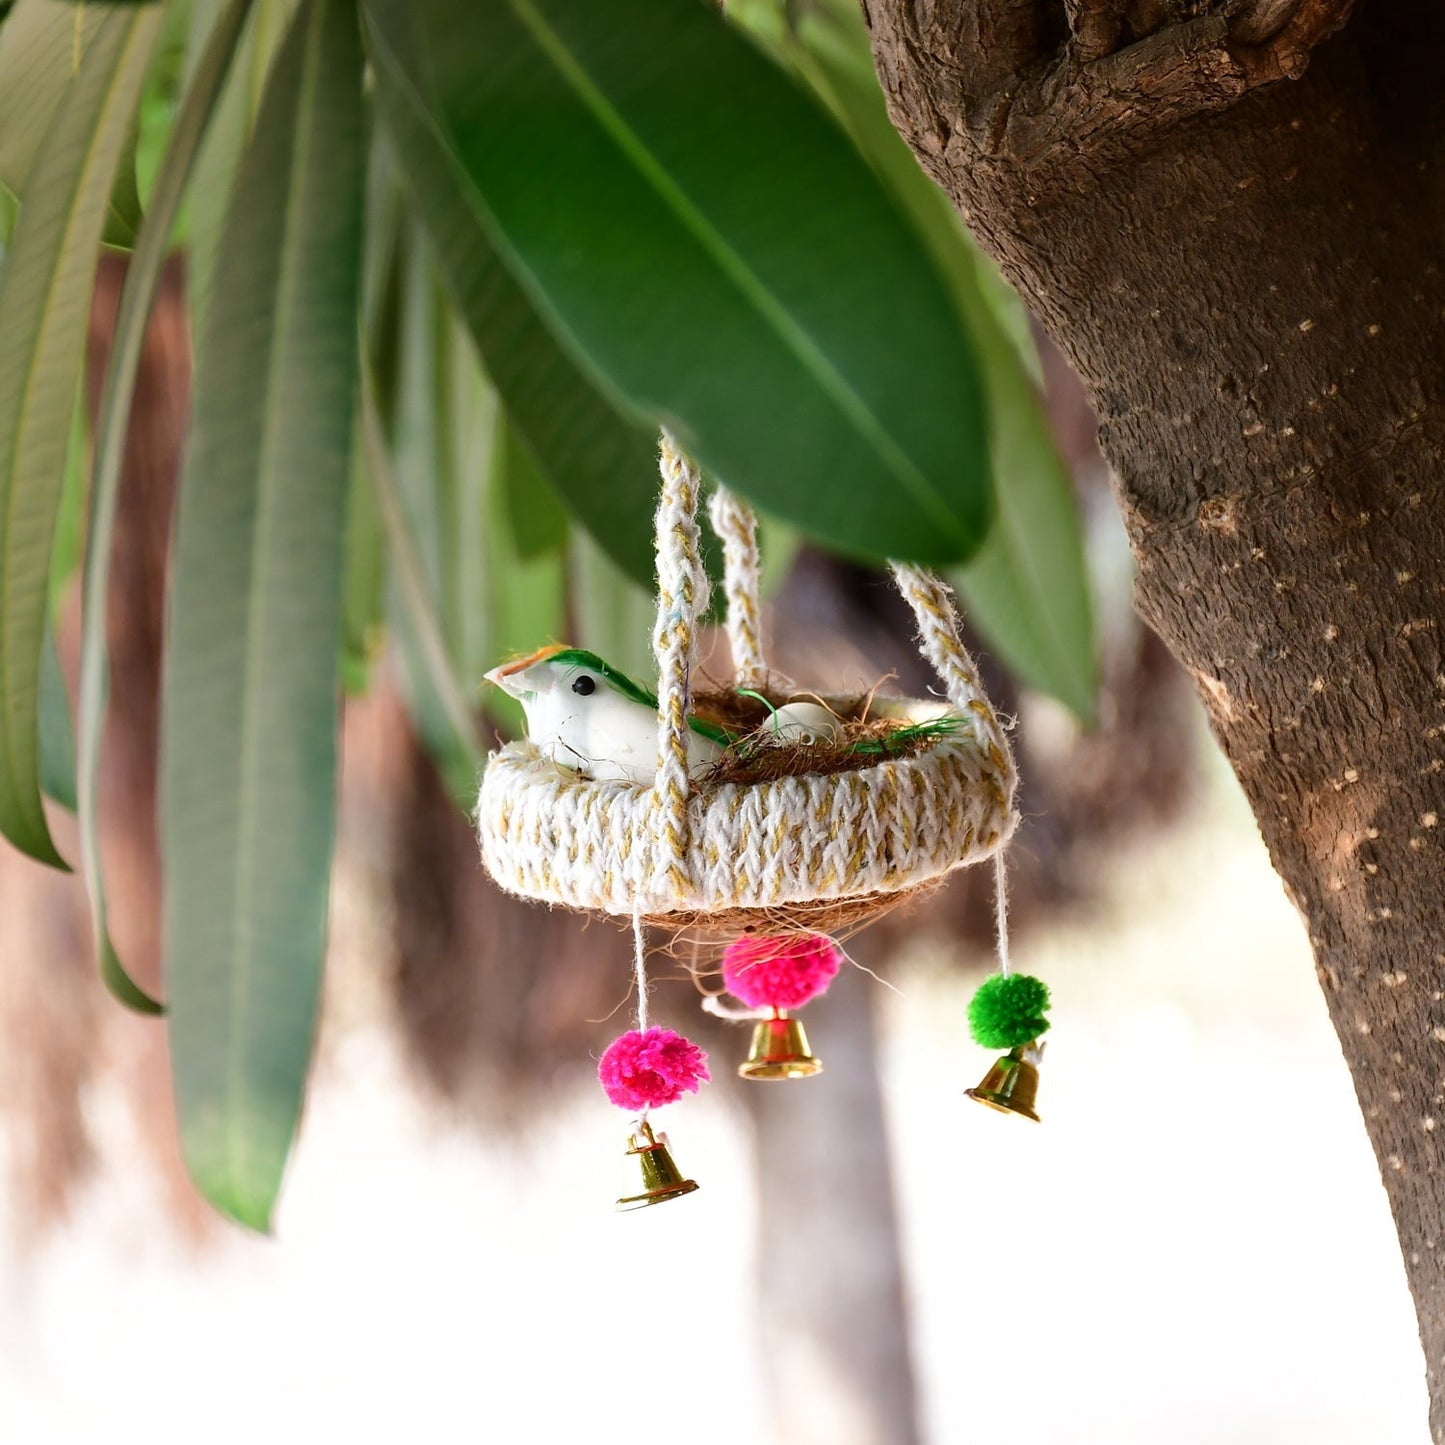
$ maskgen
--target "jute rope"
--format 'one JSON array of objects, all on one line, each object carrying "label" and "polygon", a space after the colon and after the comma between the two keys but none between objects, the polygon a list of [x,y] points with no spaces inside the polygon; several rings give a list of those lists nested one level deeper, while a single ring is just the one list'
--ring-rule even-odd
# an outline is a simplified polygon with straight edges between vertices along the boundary
[{"label": "jute rope", "polygon": [[763,653],[759,598],[760,562],[756,536],[756,520],[750,508],[727,489],[719,486],[710,498],[709,517],[714,531],[723,544],[725,591],[727,605],[726,626],[737,686],[757,690],[767,683],[767,668]]},{"label": "jute rope", "polygon": [[1002,728],[979,682],[977,667],[961,643],[951,589],[934,574],[908,564],[891,563],[891,570],[896,584],[915,615],[923,650],[943,683],[950,703],[967,721],[980,747],[987,753],[999,773],[1007,779],[1006,788],[1011,794],[1015,780],[1014,765]]},{"label": "jute rope", "polygon": [[691,890],[688,850],[687,804],[690,788],[688,761],[690,678],[695,661],[698,617],[706,611],[711,590],[702,560],[696,515],[700,480],[696,467],[678,451],[666,431],[660,440],[662,494],[655,520],[659,598],[653,644],[659,670],[659,762],[654,788],[662,847],[657,850],[654,890],[685,897]]}]

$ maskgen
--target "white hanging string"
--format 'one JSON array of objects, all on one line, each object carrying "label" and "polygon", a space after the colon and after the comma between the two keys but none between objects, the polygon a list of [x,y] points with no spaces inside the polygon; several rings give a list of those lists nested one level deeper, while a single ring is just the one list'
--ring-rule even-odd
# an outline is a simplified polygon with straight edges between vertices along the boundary
[{"label": "white hanging string", "polygon": [[[649,1023],[648,986],[645,958],[645,939],[640,902],[634,909],[633,924],[635,951],[634,961],[637,998],[636,1014],[638,1032],[646,1031]],[[642,1107],[637,1116],[637,1126],[639,1131],[648,1129],[648,1107]]]},{"label": "white hanging string", "polygon": [[835,939],[834,944],[843,959],[856,969],[865,974],[877,983],[888,989],[901,998],[906,996],[901,988],[860,962],[849,953],[840,942]]},{"label": "white hanging string", "polygon": [[703,994],[701,1001],[703,1011],[715,1017],[730,1021],[752,1021],[769,1016],[771,1010],[764,1008],[737,1008],[723,1002],[720,996],[715,994]]},{"label": "white hanging string", "polygon": [[997,955],[1001,974],[1007,977],[1011,971],[1009,947],[1007,912],[1008,908],[1005,849],[1001,847],[994,853]]},{"label": "white hanging string", "polygon": [[634,909],[633,924],[635,947],[635,969],[637,996],[637,1026],[639,1031],[644,1031],[649,1027],[648,1004],[648,983],[645,961],[645,942],[641,906]]}]

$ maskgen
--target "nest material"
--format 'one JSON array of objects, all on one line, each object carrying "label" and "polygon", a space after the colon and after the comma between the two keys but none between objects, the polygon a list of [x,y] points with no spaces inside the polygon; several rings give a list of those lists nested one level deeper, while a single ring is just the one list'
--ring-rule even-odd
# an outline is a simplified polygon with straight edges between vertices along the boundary
[{"label": "nest material", "polygon": [[841,940],[885,914],[923,899],[942,884],[941,877],[893,892],[876,892],[847,898],[808,900],[763,907],[736,907],[713,910],[676,911],[644,915],[643,923],[674,934],[671,949],[675,954],[692,939],[755,935],[779,936],[791,933],[820,933]]},{"label": "nest material", "polygon": [[[923,722],[886,714],[890,704],[896,708],[902,699],[876,699],[876,688],[863,696],[827,697],[812,693],[782,693],[771,689],[755,691],[719,690],[699,694],[695,700],[698,714],[738,737],[694,786],[707,789],[731,783],[743,785],[776,781],[787,777],[830,776],[869,767],[882,760],[912,758],[955,729],[957,720],[949,716]],[[801,700],[818,704],[835,717],[837,735],[827,742],[806,742],[771,738],[768,724],[776,709]]]}]

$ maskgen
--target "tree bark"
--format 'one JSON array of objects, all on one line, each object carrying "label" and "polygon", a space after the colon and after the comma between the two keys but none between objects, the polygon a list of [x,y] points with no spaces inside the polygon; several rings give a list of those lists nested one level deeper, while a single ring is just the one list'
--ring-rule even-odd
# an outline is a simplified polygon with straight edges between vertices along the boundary
[{"label": "tree bark", "polygon": [[1068,0],[864,0],[878,65],[896,124],[1090,386],[1138,563],[1137,606],[1191,672],[1309,937],[1394,1211],[1424,1344],[1435,1440],[1445,1441],[1445,990],[1445,673],[1440,634],[1445,558],[1442,282],[1445,8],[1412,0],[1309,0]]},{"label": "tree bark", "polygon": [[[776,1437],[790,1445],[916,1445],[920,1438],[915,1382],[872,1005],[876,984],[851,970],[805,1012],[810,1044],[827,1064],[824,1078],[810,1084],[745,1083],[740,1091],[755,1131],[759,1202],[758,1327]],[[747,1034],[737,1029],[733,1048],[742,1048]]]}]

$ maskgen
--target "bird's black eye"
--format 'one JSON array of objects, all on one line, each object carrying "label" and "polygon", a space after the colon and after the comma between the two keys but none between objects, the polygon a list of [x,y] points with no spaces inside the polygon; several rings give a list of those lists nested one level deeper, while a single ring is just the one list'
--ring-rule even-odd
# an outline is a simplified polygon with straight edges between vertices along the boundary
[{"label": "bird's black eye", "polygon": [[578,676],[572,683],[572,690],[576,693],[583,696],[591,695],[595,691],[596,682],[593,677],[584,673]]}]

